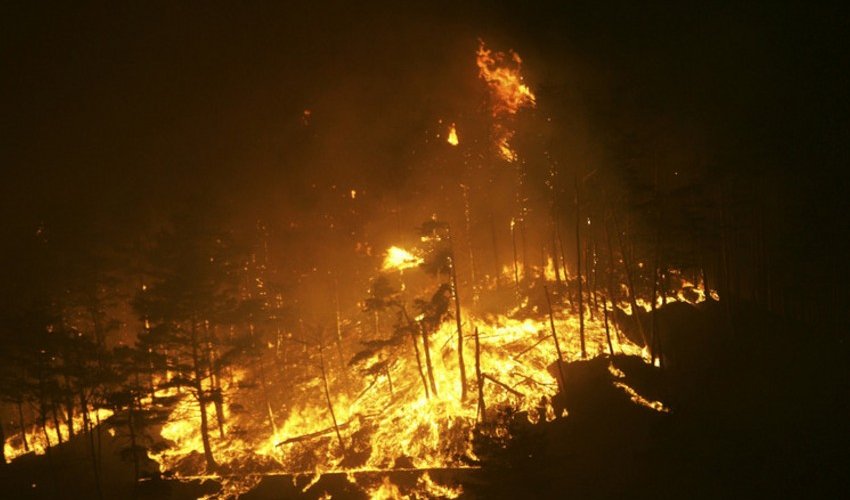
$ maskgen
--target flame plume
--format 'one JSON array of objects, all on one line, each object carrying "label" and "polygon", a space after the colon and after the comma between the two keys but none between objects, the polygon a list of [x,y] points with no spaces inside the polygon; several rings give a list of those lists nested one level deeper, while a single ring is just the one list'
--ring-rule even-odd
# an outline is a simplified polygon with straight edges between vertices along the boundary
[{"label": "flame plume", "polygon": [[513,51],[506,53],[493,51],[487,48],[483,40],[479,40],[479,47],[477,53],[477,65],[479,69],[479,77],[487,84],[490,97],[490,107],[491,115],[494,120],[493,135],[493,140],[495,148],[500,157],[506,161],[511,162],[515,161],[517,157],[510,145],[510,141],[514,134],[514,130],[510,126],[511,119],[519,110],[525,107],[534,107],[536,103],[535,96],[531,90],[523,81],[521,71],[522,61],[519,55]]},{"label": "flame plume", "polygon": [[388,249],[382,266],[384,270],[403,270],[416,267],[423,263],[423,259],[417,257],[408,251],[397,246],[393,246]]}]

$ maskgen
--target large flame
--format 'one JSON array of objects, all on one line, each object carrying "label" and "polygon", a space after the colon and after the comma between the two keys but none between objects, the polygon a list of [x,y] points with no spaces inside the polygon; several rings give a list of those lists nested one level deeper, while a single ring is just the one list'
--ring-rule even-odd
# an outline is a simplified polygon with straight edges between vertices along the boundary
[{"label": "large flame", "polygon": [[515,161],[517,156],[510,144],[514,131],[509,123],[512,117],[523,107],[535,107],[535,96],[529,87],[524,83],[521,71],[522,61],[519,55],[513,51],[506,53],[493,51],[487,48],[482,40],[479,40],[479,47],[477,53],[477,65],[479,69],[479,76],[488,86],[490,98],[490,111],[494,120],[493,133],[493,141],[495,149],[501,158],[509,162]]},{"label": "large flame", "polygon": [[[214,456],[231,470],[246,472],[219,478],[226,492],[237,494],[253,487],[260,478],[255,472],[259,462],[266,471],[308,475],[312,479],[303,489],[318,488],[322,473],[347,472],[349,480],[376,498],[458,496],[462,491],[437,484],[429,477],[421,475],[413,493],[394,485],[388,476],[375,485],[375,471],[467,468],[477,459],[472,449],[472,431],[482,418],[475,395],[461,401],[455,323],[451,318],[430,335],[431,357],[436,391],[426,394],[411,342],[399,344],[396,358],[380,373],[355,377],[356,367],[327,369],[327,382],[332,389],[329,401],[323,397],[322,378],[316,374],[301,383],[304,396],[274,409],[277,421],[273,431],[265,423],[256,400],[258,393],[240,395],[239,380],[250,379],[250,371],[237,371],[227,392],[240,399],[241,406],[255,406],[253,413],[230,412],[230,400],[224,400],[228,415],[225,438],[211,432]],[[471,341],[463,343],[469,383],[473,388],[478,381],[472,366],[476,355],[472,334],[477,330],[484,399],[488,414],[507,406],[525,414],[531,423],[558,418],[551,403],[559,387],[550,367],[558,358],[548,314],[526,297],[521,305],[507,314],[489,314],[469,310],[464,316],[464,330]],[[187,392],[161,431],[174,446],[153,456],[165,470],[179,469],[186,458],[198,455],[202,448],[199,430],[197,401]],[[568,305],[553,303],[553,323],[565,361],[580,360],[579,317]],[[584,317],[587,356],[607,355],[609,348],[603,319]],[[649,400],[627,385],[621,373],[612,366],[613,384],[635,403],[659,412],[669,411],[661,402]],[[678,287],[671,287],[666,301],[702,302],[707,293],[679,276]],[[405,269],[418,265],[422,259],[399,247],[389,248],[384,268]],[[650,363],[646,350],[611,332],[614,353],[641,356]],[[532,274],[552,278],[554,263],[530,270]],[[371,329],[365,327],[352,337],[350,348],[355,350],[356,340],[368,338]],[[355,466],[346,462],[353,454],[363,457]],[[377,353],[366,364],[386,360]],[[649,309],[651,304],[638,300],[638,307]]]},{"label": "large flame", "polygon": [[382,266],[384,270],[402,270],[416,267],[423,263],[423,259],[416,256],[404,249],[396,246],[393,246],[388,249]]},{"label": "large flame", "polygon": [[477,52],[477,65],[479,69],[479,75],[487,84],[491,92],[492,101],[491,106],[491,111],[494,118],[515,114],[522,108],[528,106],[532,108],[535,104],[535,97],[531,90],[523,81],[521,70],[522,61],[519,55],[512,50],[507,53],[499,52],[494,52],[487,48],[483,40],[479,40],[479,48]]}]

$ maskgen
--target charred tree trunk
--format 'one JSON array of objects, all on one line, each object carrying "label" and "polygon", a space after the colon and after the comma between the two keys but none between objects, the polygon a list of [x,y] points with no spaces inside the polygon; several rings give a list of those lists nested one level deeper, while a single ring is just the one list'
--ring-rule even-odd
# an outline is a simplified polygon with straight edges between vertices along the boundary
[{"label": "charred tree trunk", "polygon": [[89,408],[88,400],[85,394],[85,390],[81,387],[79,396],[81,409],[83,418],[83,427],[88,436],[89,451],[91,459],[93,475],[98,493],[99,498],[102,498],[99,462],[92,424],[89,415],[88,406]]},{"label": "charred tree trunk", "polygon": [[576,263],[578,294],[578,308],[580,328],[580,346],[582,358],[586,358],[586,348],[585,342],[584,319],[583,298],[582,285],[581,260],[581,239],[580,230],[581,226],[580,211],[580,203],[578,177],[575,177],[575,199],[576,221]]},{"label": "charred tree trunk", "polygon": [[209,323],[205,322],[204,334],[205,336],[205,348],[207,356],[207,373],[209,374],[211,390],[211,397],[216,415],[216,420],[220,438],[224,438],[225,434],[224,426],[225,422],[225,418],[223,404],[223,399],[220,381],[220,367],[218,367],[216,353],[213,342],[213,335],[210,331]]},{"label": "charred tree trunk", "polygon": [[320,338],[319,343],[320,366],[323,384],[324,392],[329,412],[331,417],[335,432],[337,436],[342,454],[346,455],[346,448],[339,428],[329,391],[329,386],[326,373],[324,359],[322,342]]},{"label": "charred tree trunk", "polygon": [[64,442],[61,430],[60,421],[58,416],[57,405],[55,401],[51,401],[50,405],[50,409],[53,421],[55,427],[55,431],[57,438],[59,446]]},{"label": "charred tree trunk", "polygon": [[128,408],[128,428],[130,437],[132,461],[133,461],[134,479],[134,485],[138,483],[140,476],[140,465],[139,460],[137,439],[136,437],[134,407],[136,401],[132,401]]},{"label": "charred tree trunk", "polygon": [[[452,286],[452,290],[455,306],[455,314],[457,333],[457,343],[458,355],[459,373],[461,380],[461,401],[465,400],[467,396],[467,384],[465,367],[463,353],[463,339],[462,324],[461,309],[456,268],[456,261],[453,247],[451,251],[450,264]],[[451,243],[451,235],[450,237],[450,245]]]},{"label": "charred tree trunk", "polygon": [[643,324],[638,313],[638,306],[636,300],[636,290],[634,284],[634,278],[632,272],[632,268],[630,264],[630,259],[624,244],[622,236],[618,226],[616,216],[614,216],[614,223],[624,267],[629,293],[630,304],[632,309],[632,315],[638,328],[639,333],[645,346],[649,349],[649,342],[646,336]]},{"label": "charred tree trunk", "polygon": [[260,376],[260,380],[264,402],[264,406],[266,407],[267,415],[270,427],[273,435],[277,435],[277,428],[269,396],[268,390],[267,377],[266,377],[264,365],[262,357],[258,358],[258,364]]},{"label": "charred tree trunk", "polygon": [[474,328],[475,354],[475,366],[478,397],[478,409],[477,413],[480,415],[481,421],[484,421],[486,417],[486,408],[483,389],[483,381],[480,362],[480,344],[478,327]]},{"label": "charred tree trunk", "polygon": [[544,292],[547,300],[548,312],[550,323],[551,332],[558,358],[557,363],[558,370],[561,381],[562,390],[566,390],[566,378],[563,369],[563,357],[558,338],[555,326],[554,319],[548,287],[544,286]]},{"label": "charred tree trunk", "polygon": [[430,394],[429,385],[423,368],[420,351],[419,349],[416,332],[416,326],[409,316],[405,307],[400,306],[400,310],[408,326],[415,353],[418,371],[422,382],[425,393],[427,399],[430,399]]},{"label": "charred tree trunk", "polygon": [[29,444],[27,439],[24,419],[23,406],[23,402],[22,398],[17,398],[16,404],[18,412],[19,422],[19,431],[21,435],[21,439],[24,447],[25,452],[29,453],[30,449]]},{"label": "charred tree trunk", "polygon": [[421,323],[417,323],[422,337],[425,356],[426,369],[429,383],[432,394],[436,397],[438,393],[435,381],[433,366],[431,358],[431,354],[429,333],[424,328]]},{"label": "charred tree trunk", "polygon": [[193,381],[194,388],[199,405],[200,415],[201,434],[202,440],[204,456],[208,472],[216,470],[218,466],[213,456],[210,443],[208,418],[206,405],[207,401],[202,382],[203,372],[200,362],[198,347],[197,328],[194,318],[191,323],[191,345],[193,368]]},{"label": "charred tree trunk", "polygon": [[[96,425],[94,430],[96,439],[97,447],[96,446],[97,456],[97,461],[96,461],[100,477],[104,476],[103,475],[103,468],[102,470],[103,459],[102,446],[103,442],[101,433],[102,429],[100,417],[100,413],[95,409],[95,421]],[[96,405],[92,405],[93,407]]]},{"label": "charred tree trunk", "polygon": [[74,402],[72,386],[69,377],[65,374],[64,407],[65,405],[65,417],[67,425],[68,437],[69,441],[74,438],[75,432],[73,420],[74,416]]},{"label": "charred tree trunk", "polygon": [[606,336],[607,343],[609,348],[609,353],[612,358],[614,356],[614,352],[611,338],[609,326],[607,304],[607,299],[603,298],[602,303],[604,324]]}]

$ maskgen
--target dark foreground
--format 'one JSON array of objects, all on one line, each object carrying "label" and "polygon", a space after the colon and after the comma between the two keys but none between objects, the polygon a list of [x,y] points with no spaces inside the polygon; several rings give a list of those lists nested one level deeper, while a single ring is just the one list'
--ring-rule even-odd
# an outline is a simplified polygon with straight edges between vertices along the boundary
[{"label": "dark foreground", "polygon": [[[798,325],[740,305],[731,310],[734,327],[730,328],[730,312],[712,303],[697,308],[673,303],[659,312],[658,321],[667,358],[663,370],[651,368],[632,358],[617,356],[564,365],[569,390],[557,398],[554,405],[568,409],[569,417],[532,427],[524,416],[499,411],[498,425],[508,426],[514,438],[506,443],[479,436],[475,449],[482,461],[482,469],[428,471],[435,483],[463,486],[467,498],[552,498],[625,497],[629,498],[842,497],[850,493],[850,433],[848,429],[850,382],[846,343],[812,326]],[[0,468],[0,498],[96,498],[83,443],[70,443],[46,457],[26,456]],[[193,498],[218,491],[220,485],[214,480],[150,480],[134,486],[130,464],[117,459],[104,462],[103,498]],[[342,474],[327,474],[311,485],[312,477],[276,475],[265,476],[243,499],[307,498],[368,498]],[[401,471],[357,473],[357,484],[375,486],[388,476],[404,494],[415,485],[422,471]],[[664,414],[635,404],[615,382],[626,383],[649,401],[662,401],[671,411]],[[613,374],[608,365],[613,364],[623,377]]]}]

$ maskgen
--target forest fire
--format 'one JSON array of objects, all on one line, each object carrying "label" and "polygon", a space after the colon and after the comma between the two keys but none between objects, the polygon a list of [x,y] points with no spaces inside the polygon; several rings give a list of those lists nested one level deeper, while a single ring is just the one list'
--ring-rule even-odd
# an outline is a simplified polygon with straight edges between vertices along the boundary
[{"label": "forest fire", "polygon": [[[217,9],[86,7],[48,12],[38,5],[10,8],[9,129],[3,164],[12,166],[0,198],[7,209],[0,239],[4,268],[0,291],[0,498],[172,500],[250,498],[421,499],[442,498],[821,497],[844,489],[848,381],[846,252],[840,238],[847,210],[842,181],[812,165],[844,167],[846,121],[826,117],[844,101],[838,66],[813,59],[844,44],[807,45],[825,32],[803,29],[809,6],[790,14],[778,6],[731,9],[569,3],[556,9],[515,6],[357,5],[357,9],[282,2]],[[821,196],[813,186],[825,179],[834,194]],[[832,88],[811,75],[832,75]]]},{"label": "forest fire", "polygon": [[[302,491],[310,489],[327,474],[346,474],[347,481],[376,498],[410,495],[456,497],[464,491],[460,485],[437,484],[427,471],[479,469],[476,440],[510,437],[509,427],[518,421],[539,425],[569,416],[562,394],[570,388],[562,365],[595,358],[634,357],[648,363],[658,361],[650,346],[628,338],[613,317],[615,307],[629,316],[635,306],[648,313],[655,307],[623,284],[624,293],[615,295],[613,286],[598,287],[598,258],[571,273],[562,253],[548,253],[540,267],[518,259],[517,234],[527,234],[526,217],[515,215],[507,221],[513,241],[514,261],[494,277],[459,279],[459,266],[473,266],[475,249],[470,248],[468,260],[459,262],[451,224],[432,215],[419,229],[419,244],[413,249],[390,245],[357,313],[347,317],[336,305],[334,334],[326,335],[322,324],[282,323],[281,296],[269,296],[266,263],[255,253],[241,268],[247,279],[236,285],[237,295],[225,300],[220,296],[235,268],[226,240],[216,235],[197,234],[202,242],[174,240],[166,247],[203,279],[196,285],[169,271],[154,271],[147,277],[132,305],[142,316],[141,352],[126,352],[143,363],[127,380],[125,392],[99,420],[128,411],[127,418],[112,419],[111,437],[161,444],[135,461],[136,477],[142,479],[143,457],[155,460],[159,474],[186,480],[215,477],[221,485],[220,495],[237,495],[257,486],[265,475],[311,476]],[[493,52],[480,41],[476,64],[488,90],[491,134],[497,154],[510,163],[519,157],[508,141],[515,135],[514,114],[535,104],[535,96],[523,81],[519,54]],[[696,304],[706,296],[669,267],[666,291],[654,294],[657,305],[678,300]],[[611,365],[613,383],[635,404],[657,412],[668,412],[663,403],[647,399],[623,381],[624,376]],[[378,483],[374,473],[419,472],[416,482],[403,491],[386,475]],[[470,186],[462,185],[467,236],[471,230]],[[224,309],[241,318],[242,324],[213,319]],[[136,428],[163,417],[157,433]],[[451,123],[446,142],[459,146],[455,123]],[[467,304],[463,287],[474,287],[474,300]],[[251,362],[237,365],[228,360],[236,355]],[[244,313],[227,302],[242,301]],[[239,327],[248,334],[234,343]],[[48,448],[34,443],[36,454]],[[355,189],[346,197],[357,200]],[[7,449],[12,458],[20,451]]]},{"label": "forest fire", "polygon": [[[247,473],[257,468],[280,474],[308,474],[316,479],[323,474],[343,473],[354,474],[351,481],[358,484],[357,474],[366,471],[457,469],[476,467],[478,461],[471,442],[476,423],[493,419],[501,411],[510,407],[533,423],[554,420],[558,415],[552,403],[558,392],[557,376],[550,368],[558,354],[552,335],[559,337],[563,362],[581,359],[578,315],[567,307],[554,310],[551,321],[535,305],[527,309],[529,316],[480,314],[467,315],[467,331],[474,330],[478,345],[465,344],[465,358],[477,360],[475,385],[482,387],[479,396],[460,400],[456,346],[451,340],[456,334],[455,321],[446,318],[428,337],[414,338],[414,344],[425,342],[413,351],[407,342],[390,352],[376,349],[356,362],[369,377],[353,380],[342,373],[328,371],[325,383],[337,388],[333,396],[296,403],[282,413],[290,415],[280,420],[271,434],[254,420],[246,420],[231,414],[223,439],[215,439],[214,455],[229,471],[242,473],[239,480],[222,479],[226,491],[238,492],[254,486],[259,479]],[[155,457],[163,470],[192,478],[204,474],[204,465],[185,461],[203,448],[195,403],[187,394],[171,413],[160,434],[173,445]],[[602,319],[584,320],[588,358],[610,355],[646,356],[646,350],[617,334],[611,334]],[[397,247],[391,247],[392,268],[413,270],[426,262]],[[662,403],[648,400],[619,380],[615,382],[635,403],[659,412],[668,412]],[[446,494],[459,492],[422,476],[415,491]],[[395,493],[397,487],[385,477],[380,485],[369,488],[374,498]],[[426,385],[419,354],[430,348],[430,381]],[[228,406],[252,404],[252,397],[231,399]],[[321,391],[319,378],[310,383],[315,391]],[[666,300],[676,301],[681,292],[675,291]],[[234,436],[234,430],[242,428],[242,434]]]}]

